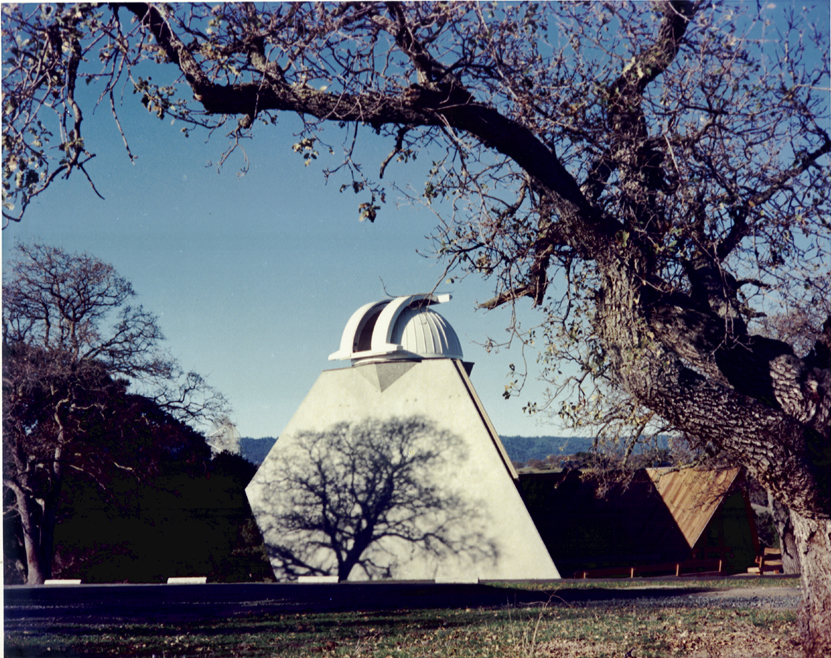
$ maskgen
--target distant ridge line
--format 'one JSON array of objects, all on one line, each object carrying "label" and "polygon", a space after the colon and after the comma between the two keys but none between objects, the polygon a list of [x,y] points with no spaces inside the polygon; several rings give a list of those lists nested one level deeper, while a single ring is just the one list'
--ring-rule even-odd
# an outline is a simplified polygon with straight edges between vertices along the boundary
[{"label": "distant ridge line", "polygon": [[[499,436],[511,460],[515,462],[526,462],[533,459],[543,460],[550,455],[570,455],[590,451],[594,440],[590,437],[529,436]],[[260,438],[242,437],[240,441],[240,454],[249,461],[257,465],[261,464],[276,441],[276,437],[264,437]]]}]

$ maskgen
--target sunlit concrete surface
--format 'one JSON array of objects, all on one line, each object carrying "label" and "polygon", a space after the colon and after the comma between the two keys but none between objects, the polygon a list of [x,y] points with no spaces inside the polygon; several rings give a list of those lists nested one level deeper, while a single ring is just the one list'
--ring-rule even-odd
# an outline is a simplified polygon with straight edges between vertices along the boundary
[{"label": "sunlit concrete surface", "polygon": [[[492,579],[546,579],[560,577],[526,509],[516,485],[516,475],[459,359],[429,359],[366,364],[322,373],[246,490],[278,579],[292,579],[300,575],[337,575],[337,561],[334,551],[324,546],[327,541],[323,529],[296,531],[287,505],[293,498],[287,490],[297,486],[297,478],[286,482],[286,466],[309,458],[308,437],[323,437],[313,450],[322,450],[327,436],[348,427],[379,428],[419,426],[419,440],[407,449],[438,454],[429,464],[429,472],[414,470],[424,488],[448,501],[447,509],[437,505],[421,511],[411,501],[390,515],[401,518],[409,516],[422,535],[438,531],[447,546],[438,541],[433,551],[416,541],[387,535],[367,547],[362,559],[349,573],[349,581],[380,578],[469,582]],[[308,568],[285,569],[285,550],[297,550]],[[363,569],[364,562],[377,568]],[[345,456],[336,460],[343,466]]]}]

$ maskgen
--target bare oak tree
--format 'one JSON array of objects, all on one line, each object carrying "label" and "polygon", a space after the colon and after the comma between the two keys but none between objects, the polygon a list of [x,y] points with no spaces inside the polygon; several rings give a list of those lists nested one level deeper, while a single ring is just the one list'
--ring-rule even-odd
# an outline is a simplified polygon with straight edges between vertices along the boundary
[{"label": "bare oak tree", "polygon": [[[323,173],[342,177],[361,198],[361,216],[374,221],[385,198],[384,175],[426,151],[433,164],[419,198],[437,210],[436,251],[460,272],[490,276],[496,290],[486,309],[527,299],[542,310],[548,338],[590,347],[582,366],[605,374],[641,408],[742,465],[792,511],[805,595],[801,619],[805,651],[816,656],[831,654],[831,321],[809,354],[758,333],[753,324],[759,314],[806,305],[830,292],[823,284],[829,256],[829,68],[826,26],[807,11],[685,0],[658,0],[652,3],[375,3],[178,6],[146,4],[4,8],[4,176],[7,221],[18,221],[28,202],[60,175],[83,173],[93,148],[83,140],[84,115],[75,92],[78,81],[97,83],[101,99],[116,111],[115,95],[123,82],[130,84],[149,111],[184,122],[184,128],[228,126],[231,150],[284,111],[302,116],[306,128],[293,148],[310,162],[329,147],[320,128],[329,123],[345,131],[343,161]],[[370,129],[389,140],[390,152],[373,180],[354,158],[357,139]],[[164,85],[133,75],[134,64],[148,57],[173,74]]]},{"label": "bare oak tree", "polygon": [[140,397],[126,395],[129,384],[140,386],[146,405],[184,421],[207,420],[226,410],[225,400],[194,373],[182,373],[175,360],[161,350],[162,335],[154,316],[139,306],[129,305],[134,292],[130,284],[116,273],[113,267],[91,256],[69,254],[59,249],[37,244],[19,244],[15,260],[7,265],[3,290],[3,468],[4,502],[9,502],[7,512],[19,517],[27,563],[27,584],[39,584],[50,577],[56,517],[66,470],[81,472],[103,486],[106,472],[114,468],[135,472],[137,466],[122,460],[125,451],[102,440],[100,428],[120,414],[131,423],[150,420],[150,414],[129,411]]}]

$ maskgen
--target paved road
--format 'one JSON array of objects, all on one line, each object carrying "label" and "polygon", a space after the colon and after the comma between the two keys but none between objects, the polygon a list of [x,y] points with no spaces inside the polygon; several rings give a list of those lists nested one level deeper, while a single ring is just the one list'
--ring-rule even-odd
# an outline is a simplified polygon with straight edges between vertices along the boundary
[{"label": "paved road", "polygon": [[684,605],[730,607],[751,605],[792,608],[798,604],[799,590],[795,588],[724,590],[680,589],[669,583],[654,582],[636,589],[604,589],[601,582],[596,589],[557,589],[557,582],[549,582],[550,589],[523,589],[487,585],[436,584],[431,582],[385,583],[298,584],[126,585],[96,585],[4,588],[5,629],[36,631],[59,622],[70,624],[101,623],[109,621],[130,622],[185,622],[266,614],[347,610],[369,611],[426,608],[453,608],[514,606],[546,603],[572,605]]}]

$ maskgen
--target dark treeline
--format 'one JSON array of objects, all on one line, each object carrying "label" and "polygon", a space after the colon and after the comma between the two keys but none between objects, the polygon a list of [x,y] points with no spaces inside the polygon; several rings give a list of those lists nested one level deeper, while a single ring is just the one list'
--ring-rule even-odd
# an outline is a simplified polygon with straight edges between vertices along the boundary
[{"label": "dark treeline", "polygon": [[19,243],[4,272],[2,337],[4,582],[37,585],[54,578],[79,578],[87,582],[160,582],[172,576],[203,575],[215,580],[261,579],[269,574],[260,539],[243,491],[256,469],[239,456],[223,454],[214,456],[199,428],[227,415],[228,402],[197,373],[187,372],[164,349],[156,316],[134,303],[135,292],[113,267],[88,254],[70,254],[55,246]]},{"label": "dark treeline", "polygon": [[[52,578],[78,579],[86,583],[159,583],[176,576],[206,576],[210,582],[260,581],[273,579],[259,532],[243,491],[256,470],[255,466],[238,455],[222,453],[211,458],[203,453],[197,464],[174,459],[162,465],[152,477],[137,478],[128,472],[111,476],[106,490],[80,473],[66,476],[56,528]],[[25,558],[18,519],[8,515],[4,520],[4,580],[6,585],[25,583]]]}]

